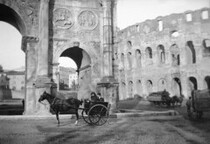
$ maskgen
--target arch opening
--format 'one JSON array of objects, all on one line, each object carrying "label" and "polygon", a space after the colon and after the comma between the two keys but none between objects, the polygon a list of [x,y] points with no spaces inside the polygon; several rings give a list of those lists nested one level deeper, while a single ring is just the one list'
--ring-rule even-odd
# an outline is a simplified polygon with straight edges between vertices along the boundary
[{"label": "arch opening", "polygon": [[190,90],[192,91],[193,90],[197,90],[198,88],[197,83],[197,79],[194,77],[189,77],[189,82]]},{"label": "arch opening", "polygon": [[0,57],[1,64],[0,77],[0,86],[1,84],[0,93],[0,100],[4,99],[8,99],[13,103],[17,103],[16,107],[11,110],[10,104],[7,104],[8,108],[6,106],[5,108],[4,115],[14,115],[12,114],[18,115],[22,115],[24,111],[25,101],[25,91],[26,93],[25,80],[26,76],[25,75],[25,62],[26,64],[25,54],[23,50],[21,50],[22,46],[22,36],[26,36],[26,28],[24,22],[16,11],[9,7],[3,4],[0,4],[0,33],[2,33],[1,41],[0,50],[1,50]]},{"label": "arch opening", "polygon": [[206,84],[208,89],[210,89],[210,76],[206,76],[205,79]]},{"label": "arch opening", "polygon": [[188,49],[189,48],[191,52],[191,56],[188,56],[187,54],[188,59],[190,59],[192,60],[189,60],[189,64],[190,62],[191,61],[191,63],[196,63],[196,52],[192,41],[188,41],[187,44]]},{"label": "arch opening", "polygon": [[174,94],[172,95],[178,95],[179,97],[182,93],[182,89],[181,82],[179,78],[175,77],[174,79],[173,77],[172,85],[173,89],[172,93]]},{"label": "arch opening", "polygon": [[0,21],[3,21],[8,23],[15,27],[22,35],[26,35],[26,28],[24,24],[22,19],[21,18],[14,10],[9,7],[2,4],[0,4]]},{"label": "arch opening", "polygon": [[71,86],[71,90],[77,92],[76,93],[77,97],[81,98],[85,98],[86,94],[84,93],[88,93],[90,91],[91,77],[91,59],[89,55],[86,51],[81,48],[76,46],[77,47],[72,47],[67,49],[62,52],[60,56],[61,58],[63,57],[68,58],[75,62],[74,66],[74,70],[73,71],[69,77],[68,81],[70,82],[71,81],[76,77],[75,83],[74,87],[75,86],[74,90],[73,90]]}]

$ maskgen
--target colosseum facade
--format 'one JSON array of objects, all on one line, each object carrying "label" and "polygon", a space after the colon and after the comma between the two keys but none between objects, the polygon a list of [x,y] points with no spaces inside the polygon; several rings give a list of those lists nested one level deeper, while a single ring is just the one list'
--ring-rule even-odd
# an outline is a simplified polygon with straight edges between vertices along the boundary
[{"label": "colosseum facade", "polygon": [[153,92],[165,90],[169,91],[170,96],[183,94],[186,98],[190,96],[193,89],[203,89],[210,88],[210,10],[208,7],[193,11],[187,11],[183,13],[169,15],[151,20],[147,20],[141,23],[138,23],[119,31],[117,37],[117,48],[115,54],[115,59],[118,64],[118,71],[117,75],[119,83],[119,99],[125,99],[130,97],[134,97],[135,94],[145,97],[150,93]]}]

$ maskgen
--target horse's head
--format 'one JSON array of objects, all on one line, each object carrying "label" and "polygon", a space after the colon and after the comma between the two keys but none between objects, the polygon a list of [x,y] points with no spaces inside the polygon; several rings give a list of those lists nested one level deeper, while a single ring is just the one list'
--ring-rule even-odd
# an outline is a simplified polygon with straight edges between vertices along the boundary
[{"label": "horse's head", "polygon": [[48,98],[48,95],[46,91],[44,91],[42,95],[40,97],[38,101],[40,102]]}]

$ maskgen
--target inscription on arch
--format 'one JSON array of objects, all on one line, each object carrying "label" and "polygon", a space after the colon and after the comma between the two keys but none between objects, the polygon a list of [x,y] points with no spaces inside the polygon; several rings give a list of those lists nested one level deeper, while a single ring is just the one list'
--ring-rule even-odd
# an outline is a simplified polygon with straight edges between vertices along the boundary
[{"label": "inscription on arch", "polygon": [[58,8],[54,10],[53,23],[55,27],[63,29],[67,29],[73,26],[74,22],[73,23],[73,18],[72,14],[68,9],[64,8]]},{"label": "inscription on arch", "polygon": [[81,28],[85,29],[90,30],[94,29],[97,25],[98,24],[98,20],[96,14],[93,12],[88,10],[84,10],[86,11],[83,11],[79,14],[78,19],[78,23]]}]

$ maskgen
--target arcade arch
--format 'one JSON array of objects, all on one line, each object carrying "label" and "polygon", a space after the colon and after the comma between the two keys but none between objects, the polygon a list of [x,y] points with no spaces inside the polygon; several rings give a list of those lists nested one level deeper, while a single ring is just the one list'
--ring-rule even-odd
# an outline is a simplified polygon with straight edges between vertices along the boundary
[{"label": "arcade arch", "polygon": [[165,79],[161,78],[158,82],[158,91],[168,90],[167,89],[167,83]]},{"label": "arcade arch", "polygon": [[153,92],[153,84],[151,80],[147,80],[146,83],[147,94],[149,94]]},{"label": "arcade arch", "polygon": [[[60,57],[66,57],[70,58],[76,63],[78,75],[78,83],[79,87],[78,91],[81,91],[79,92],[84,93],[85,90],[89,89],[89,85],[91,82],[91,59],[88,53],[84,50],[83,49],[76,46],[77,47],[73,47],[65,49],[60,55]],[[80,98],[82,94],[78,94],[79,96]]]},{"label": "arcade arch", "polygon": [[4,5],[5,4],[0,4],[0,21],[3,21],[8,23],[15,27],[21,34],[22,36],[27,35],[26,28],[26,27],[23,20],[19,14],[14,10],[8,6]]},{"label": "arcade arch", "polygon": [[187,50],[186,54],[187,64],[192,64],[196,63],[196,52],[192,41],[187,41],[186,46],[186,52]]},{"label": "arcade arch", "polygon": [[[5,26],[5,27],[9,28],[7,29],[8,33],[4,31],[0,33],[2,33],[8,37],[9,37],[9,39],[1,42],[1,46],[3,46],[3,49],[1,49],[1,58],[0,62],[1,61],[0,65],[5,64],[5,66],[3,66],[3,69],[9,69],[20,68],[21,66],[25,66],[25,60],[26,62],[25,55],[25,51],[22,47],[21,39],[27,34],[26,31],[26,27],[23,20],[19,14],[15,10],[10,7],[3,4],[0,4],[0,16],[1,28]],[[19,72],[18,77],[14,75],[9,76],[8,74],[6,77],[9,77],[8,81],[6,85],[7,88],[4,93],[5,93],[6,91],[7,95],[0,96],[0,98],[10,99],[15,98],[20,98],[25,100],[25,68],[21,68],[21,72]],[[11,61],[16,61],[17,65],[15,67],[11,65],[12,66],[6,65],[7,61],[13,62]],[[9,34],[13,34],[11,35],[11,39]],[[18,47],[19,47],[19,49],[15,49]],[[15,42],[15,47],[14,46],[13,48],[14,44]],[[3,55],[5,55],[5,57],[2,56]],[[10,91],[14,90],[14,92]]]},{"label": "arcade arch", "polygon": [[205,80],[206,88],[210,89],[210,76],[207,76],[203,79]]},{"label": "arcade arch", "polygon": [[172,95],[175,95],[180,96],[182,93],[182,89],[181,82],[179,78],[175,77],[174,79],[173,77],[172,84]]},{"label": "arcade arch", "polygon": [[158,45],[157,49],[158,53],[158,59],[160,64],[166,63],[165,62],[165,49],[163,45]]},{"label": "arcade arch", "polygon": [[133,83],[134,82],[130,81],[128,83],[128,93],[129,97],[132,97],[133,95]]}]

